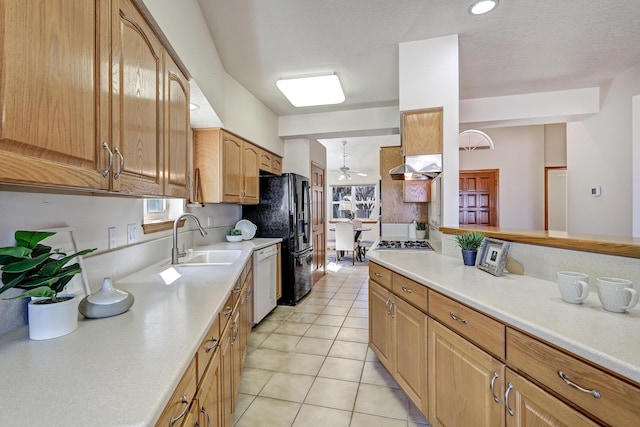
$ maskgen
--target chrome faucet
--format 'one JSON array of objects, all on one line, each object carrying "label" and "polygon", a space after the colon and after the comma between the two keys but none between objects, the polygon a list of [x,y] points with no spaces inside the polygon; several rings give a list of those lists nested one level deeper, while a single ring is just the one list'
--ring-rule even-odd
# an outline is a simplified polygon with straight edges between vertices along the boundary
[{"label": "chrome faucet", "polygon": [[207,235],[207,233],[202,227],[197,217],[190,213],[184,213],[174,220],[173,231],[173,236],[172,259],[172,264],[178,264],[178,258],[185,255],[185,253],[181,253],[178,248],[177,235],[177,231],[179,222],[184,218],[190,217],[195,221],[200,233],[203,237]]}]

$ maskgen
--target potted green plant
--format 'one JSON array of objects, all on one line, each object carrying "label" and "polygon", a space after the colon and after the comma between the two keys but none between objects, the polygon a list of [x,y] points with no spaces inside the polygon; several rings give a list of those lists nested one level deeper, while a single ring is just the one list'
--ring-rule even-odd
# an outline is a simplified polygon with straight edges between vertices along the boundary
[{"label": "potted green plant", "polygon": [[14,288],[25,290],[25,292],[10,299],[33,297],[28,305],[29,333],[31,339],[47,339],[68,334],[77,328],[78,304],[77,294],[61,294],[65,287],[75,275],[82,271],[79,263],[67,265],[73,258],[87,254],[97,249],[87,249],[68,255],[64,253],[53,251],[51,247],[39,243],[44,239],[56,233],[19,230],[15,232],[16,245],[0,248],[0,258],[2,286],[0,290],[0,294]]},{"label": "potted green plant", "polygon": [[236,228],[231,228],[228,232],[226,236],[227,241],[232,242],[238,242],[243,240],[242,232],[241,230]]},{"label": "potted green plant", "polygon": [[468,231],[461,234],[456,235],[455,238],[456,245],[461,248],[464,264],[470,266],[475,265],[477,255],[477,251],[484,239],[484,234],[477,231]]},{"label": "potted green plant", "polygon": [[424,239],[426,236],[427,224],[424,222],[416,222],[416,238],[419,239]]}]

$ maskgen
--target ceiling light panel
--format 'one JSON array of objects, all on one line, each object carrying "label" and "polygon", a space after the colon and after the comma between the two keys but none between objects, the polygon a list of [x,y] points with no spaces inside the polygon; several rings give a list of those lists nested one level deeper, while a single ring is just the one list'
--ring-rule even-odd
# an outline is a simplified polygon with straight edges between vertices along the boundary
[{"label": "ceiling light panel", "polygon": [[331,75],[297,78],[291,78],[278,80],[276,84],[279,89],[291,103],[294,107],[300,107],[337,104],[344,102],[345,96],[338,77],[333,74]]}]

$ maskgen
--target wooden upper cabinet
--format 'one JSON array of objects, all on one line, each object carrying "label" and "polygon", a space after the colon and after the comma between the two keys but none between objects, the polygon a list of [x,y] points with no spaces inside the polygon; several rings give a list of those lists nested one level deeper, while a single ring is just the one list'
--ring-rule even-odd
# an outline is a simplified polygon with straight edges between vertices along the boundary
[{"label": "wooden upper cabinet", "polygon": [[162,45],[131,0],[114,0],[114,9],[112,37],[112,144],[114,157],[113,176],[113,190],[128,193],[150,195],[163,195],[162,113],[163,107],[163,49]]},{"label": "wooden upper cabinet", "polygon": [[259,173],[260,149],[254,145],[246,141],[243,141],[243,173],[244,177],[242,197],[242,204],[259,204]]},{"label": "wooden upper cabinet", "polygon": [[278,175],[282,175],[282,158],[268,151],[261,149],[260,152],[260,156],[259,169],[265,171]]},{"label": "wooden upper cabinet", "polygon": [[100,144],[109,137],[109,124],[108,107],[100,108],[101,92],[108,87],[109,72],[108,63],[108,25],[109,2],[80,0],[25,0],[1,2],[0,10],[0,37],[2,44],[0,51],[0,109],[2,113],[0,125],[0,182],[87,188],[105,190],[109,189],[109,180],[101,174],[108,166],[109,156]]},{"label": "wooden upper cabinet", "polygon": [[185,198],[189,198],[189,170],[188,153],[190,128],[189,113],[189,82],[170,56],[165,51],[165,107],[164,148],[165,168],[164,195]]},{"label": "wooden upper cabinet", "polygon": [[202,195],[202,202],[213,203],[240,203],[247,204],[258,203],[259,195],[259,173],[260,149],[249,142],[223,129],[216,128],[212,129],[194,129],[194,167],[200,170],[200,191]]},{"label": "wooden upper cabinet", "polygon": [[407,112],[402,112],[402,132],[401,136],[403,151],[403,155],[407,156],[427,154],[441,154],[443,151],[443,135],[442,131],[443,125],[442,112],[442,108],[433,109]]}]

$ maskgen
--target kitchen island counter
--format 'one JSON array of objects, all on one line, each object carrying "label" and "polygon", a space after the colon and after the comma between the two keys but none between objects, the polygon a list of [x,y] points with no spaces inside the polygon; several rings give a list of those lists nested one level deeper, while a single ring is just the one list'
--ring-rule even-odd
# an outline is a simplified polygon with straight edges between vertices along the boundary
[{"label": "kitchen island counter", "polygon": [[561,298],[556,283],[527,276],[508,274],[497,277],[473,267],[464,266],[461,258],[445,256],[436,252],[384,251],[371,250],[366,254],[370,260],[418,282],[510,325],[573,353],[639,385],[640,381],[640,341],[637,336],[640,325],[640,308],[636,307],[623,314],[608,312],[603,309],[595,292],[591,292],[583,305],[566,304]]},{"label": "kitchen island counter", "polygon": [[[139,272],[114,283],[115,287],[131,292],[135,298],[135,303],[128,312],[113,317],[100,319],[80,319],[77,331],[52,340],[34,341],[29,339],[27,325],[0,336],[0,363],[3,380],[0,390],[0,409],[3,425],[94,426],[149,426],[155,423],[213,321],[254,250],[278,243],[281,239],[262,238],[236,243],[217,243],[195,249],[241,249],[241,256],[229,265],[187,267],[171,266],[169,259],[152,265]],[[165,275],[172,272],[176,280],[167,284],[161,274]]]}]

